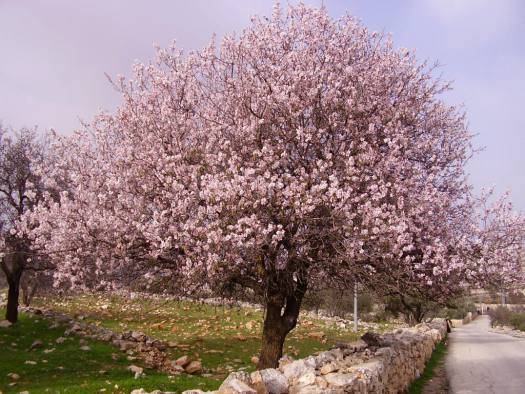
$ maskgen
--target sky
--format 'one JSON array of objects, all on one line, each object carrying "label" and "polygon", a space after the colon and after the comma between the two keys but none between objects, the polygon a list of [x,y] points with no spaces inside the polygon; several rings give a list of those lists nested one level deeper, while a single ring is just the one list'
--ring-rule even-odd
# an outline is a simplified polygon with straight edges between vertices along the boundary
[{"label": "sky", "polygon": [[[168,46],[174,39],[181,48],[189,50],[203,48],[214,32],[218,37],[247,27],[251,15],[270,15],[274,0],[74,0],[0,0],[0,122],[14,128],[38,126],[43,131],[52,128],[67,135],[80,126],[81,119],[88,122],[99,109],[114,110],[121,100],[104,75],[130,75],[131,66],[136,61],[148,62],[154,55],[153,45]],[[474,156],[467,168],[475,188],[494,187],[497,192],[511,191],[516,208],[525,211],[525,89],[525,1],[519,0],[305,0],[308,5],[325,6],[334,19],[348,12],[360,18],[369,29],[392,34],[396,46],[414,49],[421,60],[440,61],[442,78],[453,81],[454,91],[446,95],[445,100],[453,104],[464,104],[471,131],[475,134],[474,145],[482,150]]]}]

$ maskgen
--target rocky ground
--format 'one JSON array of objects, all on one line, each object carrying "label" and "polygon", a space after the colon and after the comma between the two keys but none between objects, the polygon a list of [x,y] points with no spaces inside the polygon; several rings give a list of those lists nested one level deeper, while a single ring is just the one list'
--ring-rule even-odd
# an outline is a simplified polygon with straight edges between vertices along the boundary
[{"label": "rocky ground", "polygon": [[[422,324],[413,328],[399,329],[392,333],[364,335],[362,340],[333,349],[308,358],[294,361],[282,359],[278,369],[270,369],[249,373],[237,372],[230,374],[216,391],[205,392],[209,394],[308,394],[327,393],[325,394],[405,392],[414,379],[421,374],[436,344],[441,341],[446,333],[446,325],[442,320],[429,324]],[[188,390],[182,394],[204,394],[202,390]],[[132,394],[145,394],[144,390],[137,390]],[[440,391],[427,391],[431,393],[437,393]],[[438,386],[434,385],[433,389],[438,390]],[[428,390],[432,389],[429,385]]]}]

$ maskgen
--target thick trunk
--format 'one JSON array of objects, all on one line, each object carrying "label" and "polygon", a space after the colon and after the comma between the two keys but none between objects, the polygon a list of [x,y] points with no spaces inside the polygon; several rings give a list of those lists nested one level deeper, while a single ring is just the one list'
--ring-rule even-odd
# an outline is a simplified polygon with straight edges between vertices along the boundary
[{"label": "thick trunk", "polygon": [[299,314],[301,304],[306,288],[306,283],[298,285],[292,296],[286,297],[280,294],[275,294],[268,298],[266,305],[266,314],[263,328],[262,345],[257,366],[258,369],[274,368],[278,367],[279,360],[282,356],[282,352],[285,339],[287,335],[296,325]]},{"label": "thick trunk", "polygon": [[282,302],[275,301],[273,302],[267,302],[266,309],[266,314],[263,328],[262,343],[261,350],[257,367],[258,369],[275,368],[278,366],[278,361],[282,356],[282,350],[287,333],[291,330],[287,330],[283,317],[280,315],[284,301]]},{"label": "thick trunk", "polygon": [[20,283],[21,271],[12,273],[8,279],[8,286],[9,284],[8,293],[6,313],[6,319],[13,324],[17,322],[18,318],[19,295],[20,289]]}]

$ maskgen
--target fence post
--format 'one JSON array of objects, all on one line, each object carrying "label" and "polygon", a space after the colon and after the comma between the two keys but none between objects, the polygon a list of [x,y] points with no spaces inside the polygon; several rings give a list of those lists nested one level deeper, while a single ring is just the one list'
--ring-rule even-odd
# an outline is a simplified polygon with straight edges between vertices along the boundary
[{"label": "fence post", "polygon": [[358,305],[357,286],[357,281],[355,281],[354,284],[354,292],[353,290],[354,296],[354,311],[353,315],[354,323],[354,331],[357,332],[358,330]]}]

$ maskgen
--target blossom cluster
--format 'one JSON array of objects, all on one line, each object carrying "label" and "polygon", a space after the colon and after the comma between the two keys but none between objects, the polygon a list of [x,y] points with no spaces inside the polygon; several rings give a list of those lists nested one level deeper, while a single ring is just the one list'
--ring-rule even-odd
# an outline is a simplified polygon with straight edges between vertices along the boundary
[{"label": "blossom cluster", "polygon": [[325,10],[299,5],[283,10],[276,6],[272,18],[254,18],[251,25],[239,35],[226,36],[219,45],[213,41],[201,51],[186,54],[174,46],[159,50],[155,62],[135,65],[133,80],[118,79],[114,84],[122,94],[122,104],[115,113],[100,113],[85,131],[54,139],[53,151],[42,171],[50,184],[63,186],[59,197],[47,195],[44,201],[27,214],[20,230],[28,233],[36,246],[57,261],[56,282],[82,286],[118,287],[132,280],[171,276],[183,290],[202,283],[213,287],[228,283],[240,284],[264,296],[271,281],[291,290],[299,280],[340,285],[355,281],[400,292],[409,287],[438,298],[452,296],[467,282],[479,284],[495,279],[509,283],[520,281],[524,223],[505,199],[486,209],[488,197],[475,198],[465,175],[465,164],[472,154],[471,139],[463,112],[440,98],[450,86],[434,77],[434,68],[418,62],[412,52],[395,49],[390,38],[369,31],[350,15],[333,21]]}]

